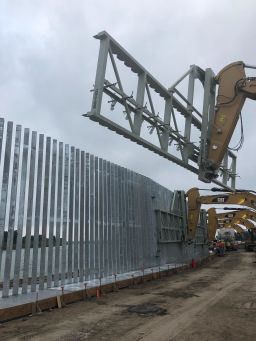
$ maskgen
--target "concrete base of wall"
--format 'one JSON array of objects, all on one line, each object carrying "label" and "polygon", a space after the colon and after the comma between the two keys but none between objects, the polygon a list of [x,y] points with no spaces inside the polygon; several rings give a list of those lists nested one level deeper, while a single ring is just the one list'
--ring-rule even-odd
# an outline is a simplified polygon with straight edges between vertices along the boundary
[{"label": "concrete base of wall", "polygon": [[[206,263],[215,257],[209,256],[196,262],[194,262],[180,265],[175,267],[171,267],[166,265],[154,269],[157,271],[151,271],[151,273],[144,271],[136,272],[126,279],[116,278],[110,283],[104,284],[78,290],[72,291],[72,289],[65,285],[65,290],[46,290],[42,291],[44,294],[44,298],[40,298],[33,292],[33,301],[30,295],[30,302],[20,303],[19,295],[15,297],[2,298],[0,301],[0,322],[4,322],[13,319],[28,315],[33,315],[41,312],[42,311],[54,308],[61,308],[68,304],[87,299],[91,297],[100,297],[100,295],[104,294],[124,288],[138,285],[145,282],[153,280],[158,280],[164,277],[173,275],[179,272],[198,267]],[[10,303],[8,305],[8,299]]]}]

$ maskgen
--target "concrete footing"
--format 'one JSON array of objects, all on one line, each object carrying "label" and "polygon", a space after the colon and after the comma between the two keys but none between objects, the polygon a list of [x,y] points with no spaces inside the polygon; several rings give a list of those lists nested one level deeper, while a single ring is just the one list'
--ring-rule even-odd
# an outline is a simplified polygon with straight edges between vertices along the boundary
[{"label": "concrete footing", "polygon": [[[63,287],[48,289],[24,295],[11,296],[7,298],[0,299],[0,322],[6,321],[28,315],[33,315],[49,309],[57,308],[61,308],[68,304],[83,300],[86,300],[91,297],[99,297],[110,292],[116,291],[120,289],[141,284],[148,281],[162,279],[165,277],[173,275],[178,272],[184,271],[193,267],[190,261],[189,263],[180,264],[176,265],[172,264],[167,264],[160,267],[156,267],[113,276],[96,280],[89,281],[84,283],[76,283],[68,284]],[[209,261],[213,257],[207,257],[202,260],[197,262],[197,267]]]}]

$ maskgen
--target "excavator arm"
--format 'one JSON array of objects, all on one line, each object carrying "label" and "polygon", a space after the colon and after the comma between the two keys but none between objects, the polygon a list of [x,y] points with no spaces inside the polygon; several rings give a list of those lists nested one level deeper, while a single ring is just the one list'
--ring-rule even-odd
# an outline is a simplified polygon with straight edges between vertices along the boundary
[{"label": "excavator arm", "polygon": [[245,219],[249,219],[255,221],[256,221],[256,212],[251,210],[248,210],[244,209],[246,210],[232,211],[223,213],[219,213],[217,214],[217,218],[218,220],[223,219],[242,218]]},{"label": "excavator arm", "polygon": [[229,220],[218,221],[218,225],[221,229],[222,227],[226,228],[228,227],[233,228],[234,223],[235,224],[239,224],[244,226],[248,229],[255,229],[256,227],[253,223],[246,219],[241,218],[239,219],[234,218]]},{"label": "excavator arm", "polygon": [[217,172],[222,162],[235,128],[245,101],[247,97],[256,101],[256,77],[246,77],[245,71],[245,67],[252,67],[250,66],[246,66],[243,62],[239,61],[228,65],[220,71],[216,78],[217,83],[219,86],[216,101],[216,105],[212,123],[209,121],[208,132],[208,152],[207,159],[202,167],[205,167],[205,176],[210,180],[217,176]]},{"label": "excavator arm", "polygon": [[200,196],[198,188],[191,188],[186,194],[188,201],[188,233],[189,239],[195,239],[195,237],[201,206],[202,204],[211,205],[223,205],[223,204],[227,205],[231,204],[232,205],[240,205],[256,209],[256,195],[249,192],[235,192],[212,195]]},{"label": "excavator arm", "polygon": [[235,224],[233,224],[232,228],[238,233],[243,233],[244,231],[239,225]]},{"label": "excavator arm", "polygon": [[208,240],[210,241],[214,239],[215,237],[216,231],[218,227],[218,221],[215,208],[211,208],[207,210],[208,216]]}]

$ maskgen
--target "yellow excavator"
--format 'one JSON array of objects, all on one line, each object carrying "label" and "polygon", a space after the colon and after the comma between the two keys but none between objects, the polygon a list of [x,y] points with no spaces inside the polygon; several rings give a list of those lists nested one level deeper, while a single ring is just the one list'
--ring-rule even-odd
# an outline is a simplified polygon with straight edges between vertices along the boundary
[{"label": "yellow excavator", "polygon": [[245,232],[239,225],[243,225],[247,229],[248,233],[248,238],[245,243],[245,250],[250,251],[256,250],[256,225],[252,223],[249,219],[253,217],[255,218],[255,212],[247,210],[236,211],[230,212],[231,217],[227,218],[228,213],[222,213],[216,214],[215,208],[210,208],[207,213],[208,213],[208,241],[214,240],[217,228],[232,228],[239,232]]},{"label": "yellow excavator", "polygon": [[220,71],[216,78],[218,86],[219,84],[213,121],[208,123],[208,128],[207,155],[206,159],[201,166],[205,171],[205,178],[210,180],[217,177],[217,173],[225,154],[237,123],[246,98],[256,100],[256,77],[246,77],[245,68],[256,68],[241,61],[227,65]]},{"label": "yellow excavator", "polygon": [[[240,61],[228,65],[222,69],[216,77],[216,81],[219,86],[217,95],[215,111],[212,120],[208,122],[208,129],[206,145],[206,157],[200,166],[204,171],[204,178],[210,181],[217,176],[218,171],[222,162],[240,115],[246,98],[256,100],[256,77],[246,77],[245,68],[249,67],[255,68]],[[240,191],[228,192],[215,195],[209,195],[201,196],[198,188],[191,188],[186,194],[188,201],[188,239],[195,239],[196,230],[199,218],[201,205],[205,204],[210,205],[222,204],[227,205],[240,205],[248,207],[252,209],[256,209],[256,195],[249,191]],[[213,231],[209,231],[209,236],[212,237]],[[209,215],[209,220],[218,218],[212,218]]]},{"label": "yellow excavator", "polygon": [[[234,228],[237,232],[241,232],[245,230],[238,226],[240,225],[244,226],[247,229],[256,229],[256,225],[252,223],[249,219],[250,219],[250,217],[249,212],[247,217],[241,216],[241,211],[233,211],[231,217],[230,215],[229,217],[227,213],[216,213],[216,212],[215,208],[211,208],[207,210],[208,216],[208,226],[209,240],[213,239],[216,232],[217,228]],[[242,210],[244,211],[251,212],[248,210]]]},{"label": "yellow excavator", "polygon": [[211,206],[220,205],[240,205],[248,207],[254,209],[256,208],[256,195],[252,193],[247,191],[235,192],[229,192],[213,195],[209,195],[201,196],[198,188],[191,188],[186,194],[188,201],[188,233],[189,239],[195,239],[195,236],[198,222],[200,213],[201,205],[213,205]]},{"label": "yellow excavator", "polygon": [[215,237],[216,232],[218,228],[232,228],[238,232],[240,233],[245,231],[237,224],[243,225],[246,229],[256,228],[254,224],[248,220],[243,218],[235,218],[235,217],[228,219],[222,219],[223,215],[223,213],[221,213],[217,214],[215,208],[211,208],[207,210],[208,220],[208,240],[210,241],[214,239]]}]

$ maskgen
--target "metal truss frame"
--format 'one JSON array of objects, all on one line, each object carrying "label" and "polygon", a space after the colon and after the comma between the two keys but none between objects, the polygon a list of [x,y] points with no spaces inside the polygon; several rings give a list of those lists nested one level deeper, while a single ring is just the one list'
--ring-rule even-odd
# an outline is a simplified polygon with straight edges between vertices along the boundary
[{"label": "metal truss frame", "polygon": [[[190,66],[189,70],[168,89],[165,87],[128,53],[128,52],[104,30],[94,37],[100,40],[100,46],[96,76],[93,92],[92,106],[90,111],[83,115],[104,126],[169,160],[199,175],[199,179],[205,182],[211,182],[205,175],[204,166],[207,160],[207,142],[210,134],[209,123],[213,120],[216,84],[214,79],[214,75],[211,69],[203,70],[195,65]],[[235,188],[236,168],[236,155],[228,151],[219,172],[221,180],[214,179],[213,182],[220,186],[228,188]],[[117,103],[122,105],[129,124],[129,130],[115,122],[101,113],[103,94],[108,95],[113,106]],[[114,57],[120,60],[138,76],[136,95],[127,94],[124,90],[124,82],[121,77]],[[195,82],[196,78],[201,82],[204,89],[203,109],[202,113],[193,105]],[[158,139],[158,144],[146,139],[141,136],[141,130],[143,122],[146,122],[151,132],[155,129]],[[153,90],[165,101],[165,108],[162,117],[159,116],[151,96]],[[107,63],[109,59],[116,79],[114,83],[106,79],[106,73]],[[176,87],[188,76],[188,90],[185,96]],[[192,125],[201,132],[200,141],[191,141],[191,131]],[[185,126],[182,132],[177,122],[180,115],[185,119]],[[171,153],[169,147],[174,144],[178,147],[179,155]],[[146,94],[149,103],[145,106],[145,98]]]}]

